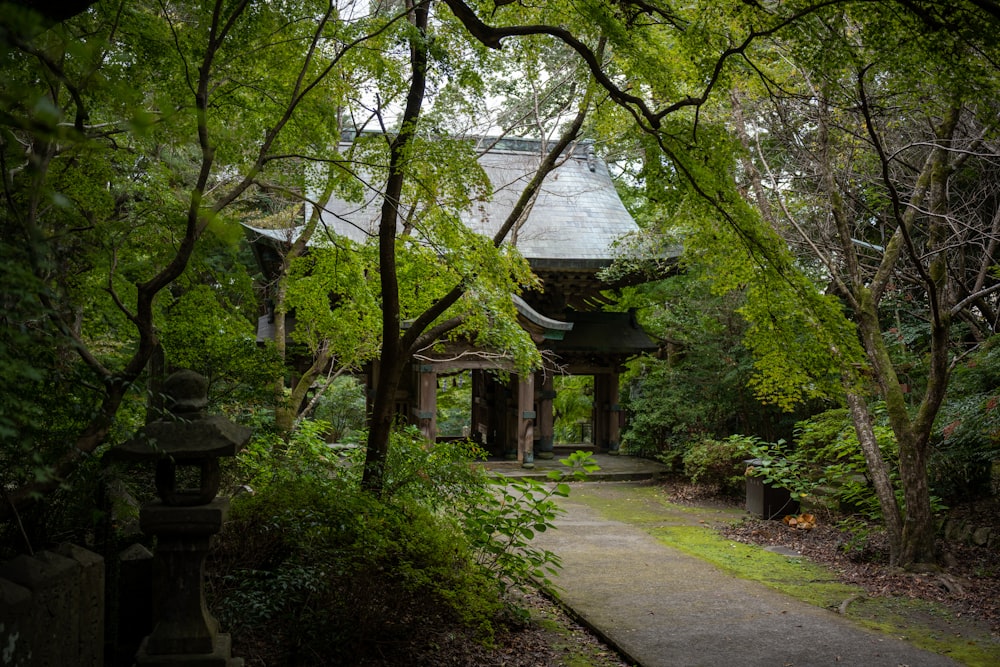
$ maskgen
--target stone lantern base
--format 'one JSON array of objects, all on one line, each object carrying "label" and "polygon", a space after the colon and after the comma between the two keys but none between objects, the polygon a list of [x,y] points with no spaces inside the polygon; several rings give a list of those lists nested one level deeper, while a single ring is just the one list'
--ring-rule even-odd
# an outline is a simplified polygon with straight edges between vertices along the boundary
[{"label": "stone lantern base", "polygon": [[140,510],[140,524],[144,532],[157,537],[154,565],[154,591],[158,616],[153,631],[142,643],[135,659],[138,667],[243,667],[243,659],[231,657],[231,637],[218,632],[218,623],[207,609],[202,584],[205,560],[214,536],[220,531],[229,505],[228,499],[217,497],[209,504],[198,506],[171,506],[159,501],[150,502]]}]

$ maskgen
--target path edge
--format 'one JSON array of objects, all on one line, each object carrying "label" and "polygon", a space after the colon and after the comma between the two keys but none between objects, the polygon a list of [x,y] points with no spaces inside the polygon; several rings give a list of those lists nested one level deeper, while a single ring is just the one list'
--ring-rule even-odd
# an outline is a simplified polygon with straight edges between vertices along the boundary
[{"label": "path edge", "polygon": [[542,582],[536,580],[535,585],[541,594],[559,607],[564,613],[574,621],[585,628],[603,643],[618,654],[622,659],[634,667],[643,667],[642,663],[633,656],[614,639],[571,606],[562,599],[553,585],[546,585]]}]

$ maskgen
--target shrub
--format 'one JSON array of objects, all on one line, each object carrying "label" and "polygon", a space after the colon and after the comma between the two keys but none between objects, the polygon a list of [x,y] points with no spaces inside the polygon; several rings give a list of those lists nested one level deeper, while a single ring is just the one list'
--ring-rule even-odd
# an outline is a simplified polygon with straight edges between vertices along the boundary
[{"label": "shrub", "polygon": [[356,378],[349,376],[340,376],[332,380],[320,399],[313,414],[316,420],[324,421],[330,425],[325,437],[327,441],[333,443],[343,442],[361,432],[365,427],[365,385]]},{"label": "shrub", "polygon": [[[749,473],[762,478],[764,482],[790,490],[794,496],[805,496],[821,489],[838,504],[839,508],[873,521],[881,521],[881,507],[869,477],[867,463],[858,441],[853,423],[846,409],[833,409],[796,423],[794,448],[781,441],[774,443],[757,442],[751,449],[753,456],[762,462]],[[900,496],[897,466],[898,449],[882,404],[873,404],[871,408],[873,412],[875,436],[888,467],[890,479]],[[939,511],[944,509],[938,497],[932,497],[932,510]]]},{"label": "shrub", "polygon": [[[476,492],[486,481],[478,467],[471,465],[476,461],[485,460],[486,452],[473,441],[468,440],[434,443],[427,441],[417,426],[407,425],[396,429],[390,436],[383,485],[383,498],[409,498],[436,507],[443,507]],[[358,447],[345,455],[349,463],[343,472],[356,483],[360,483],[365,453],[364,447]]]},{"label": "shrub", "polygon": [[570,488],[566,481],[570,479],[579,481],[599,469],[590,452],[577,451],[561,462],[570,469],[566,471],[553,470],[548,473],[549,485],[533,479],[508,479],[501,475],[489,476],[490,485],[481,487],[478,494],[468,496],[468,502],[459,507],[463,528],[476,553],[477,563],[483,568],[503,587],[510,585],[521,588],[536,582],[551,583],[547,576],[556,572],[561,563],[554,553],[530,545],[536,534],[552,528],[552,521],[563,511],[555,504],[554,497],[568,497]]},{"label": "shrub", "polygon": [[501,484],[472,463],[481,453],[471,442],[434,445],[421,439],[417,430],[406,428],[394,434],[386,473],[387,491],[381,500],[360,491],[360,449],[343,458],[324,443],[322,423],[304,422],[286,442],[263,434],[239,458],[257,493],[237,496],[214,558],[211,596],[221,621],[232,632],[248,664],[359,664],[379,652],[380,660],[392,662],[391,651],[432,650],[432,643],[446,640],[441,633],[465,632],[489,643],[498,625],[512,619],[505,595],[508,587],[544,577],[559,565],[553,553],[530,546],[535,533],[548,529],[558,510],[552,498],[568,494],[567,478],[577,478],[596,468],[590,454],[578,453],[569,458],[571,470],[556,475],[552,487],[535,481]]},{"label": "shrub", "polygon": [[966,499],[987,494],[992,491],[991,469],[993,461],[1000,458],[1000,393],[997,389],[1000,384],[1000,337],[994,337],[980,350],[955,368],[949,387],[949,393],[938,417],[929,466],[931,488],[934,492],[947,498]]},{"label": "shrub", "polygon": [[683,456],[684,473],[695,483],[703,483],[715,486],[723,493],[735,494],[743,490],[743,479],[746,466],[744,462],[750,454],[750,449],[753,439],[746,436],[734,435],[722,440],[704,438],[691,445]]},{"label": "shrub", "polygon": [[[881,507],[870,480],[867,463],[858,441],[853,423],[846,409],[833,409],[797,423],[795,431],[796,447],[793,459],[807,471],[815,486],[823,486],[829,491],[842,509],[846,509],[872,520],[881,520]],[[899,489],[898,472],[895,462],[898,458],[898,449],[883,406],[877,403],[872,405],[875,436],[889,469],[890,478],[895,488]]]},{"label": "shrub", "polygon": [[797,500],[809,494],[816,484],[810,477],[810,467],[804,463],[801,457],[795,455],[783,440],[771,443],[753,439],[748,444],[748,452],[753,461],[746,468],[745,475],[761,479],[762,483],[768,486],[787,490],[792,498]]},{"label": "shrub", "polygon": [[305,476],[234,499],[232,512],[214,559],[213,598],[220,619],[236,638],[244,655],[258,658],[262,664],[355,664],[397,642],[402,646],[423,635],[431,642],[433,627],[465,627],[487,642],[504,608],[494,580],[476,566],[468,541],[455,523],[415,503],[383,503],[340,480]]},{"label": "shrub", "polygon": [[305,420],[299,422],[294,430],[285,438],[264,424],[255,430],[252,438],[245,448],[237,455],[238,470],[234,484],[245,482],[252,488],[259,491],[271,486],[279,486],[303,477],[331,478],[341,476],[343,468],[341,456],[326,443],[324,436],[328,429],[328,424],[320,420]]}]

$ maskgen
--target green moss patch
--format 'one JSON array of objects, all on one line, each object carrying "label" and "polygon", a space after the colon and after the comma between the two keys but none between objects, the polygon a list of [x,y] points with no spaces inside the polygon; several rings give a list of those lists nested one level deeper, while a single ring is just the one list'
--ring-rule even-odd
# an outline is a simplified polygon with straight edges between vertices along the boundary
[{"label": "green moss patch", "polygon": [[742,578],[760,582],[783,593],[817,606],[836,609],[844,599],[864,593],[860,587],[840,583],[834,575],[826,569],[803,558],[790,557],[766,551],[758,547],[735,542],[723,538],[710,529],[702,527],[671,527],[649,531],[663,544],[711,563],[726,572]]}]

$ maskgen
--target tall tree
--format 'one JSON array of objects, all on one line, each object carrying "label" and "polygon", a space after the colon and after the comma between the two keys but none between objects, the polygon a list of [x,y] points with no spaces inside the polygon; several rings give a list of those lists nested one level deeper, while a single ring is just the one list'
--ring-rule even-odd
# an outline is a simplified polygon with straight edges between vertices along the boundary
[{"label": "tall tree", "polygon": [[[961,35],[941,32],[929,40],[923,25],[887,5],[858,18],[844,11],[802,26],[802,41],[787,43],[784,61],[795,65],[774,79],[767,107],[757,107],[743,134],[752,136],[758,160],[748,170],[762,179],[753,186],[772,214],[770,220],[809,260],[845,304],[857,325],[875,394],[884,401],[898,444],[903,503],[898,508],[892,487],[880,485],[880,498],[892,545],[892,561],[901,565],[935,562],[934,530],[927,471],[931,434],[945,396],[951,363],[994,326],[981,317],[990,312],[999,286],[989,272],[996,262],[996,188],[978,177],[996,158],[994,113],[996,73],[988,54],[970,48]],[[863,396],[865,378],[847,379],[846,392],[861,442],[874,442]],[[919,354],[901,358],[900,313],[917,320],[905,345]],[[956,336],[956,321],[966,321],[979,336]],[[866,451],[872,471],[880,470],[877,446]]]},{"label": "tall tree", "polygon": [[[478,245],[480,249],[472,252],[481,260],[477,264],[466,268],[425,307],[417,310],[407,329],[402,328],[403,314],[401,296],[399,249],[401,235],[408,235],[407,227],[400,222],[406,219],[404,191],[409,173],[407,167],[420,143],[419,133],[423,124],[429,74],[433,60],[429,45],[437,28],[432,22],[432,3],[406,3],[407,18],[412,27],[409,43],[410,82],[397,129],[391,136],[388,148],[387,178],[381,196],[381,208],[378,229],[378,269],[381,304],[381,343],[362,486],[376,493],[382,490],[390,432],[394,424],[396,390],[408,363],[417,352],[448,332],[462,326],[465,319],[462,315],[445,317],[477,284],[492,287],[481,279],[490,275],[489,263],[504,267],[500,251],[514,226],[527,210],[546,176],[555,166],[561,155],[578,137],[584,121],[589,101],[585,100],[576,116],[542,157],[537,171],[521,194],[517,203],[486,246],[463,233],[467,252]],[[476,293],[479,298],[497,292],[494,285],[492,290]],[[458,211],[453,211],[449,217],[454,220]],[[505,309],[509,317],[512,313],[509,306]],[[482,260],[487,250],[485,266]]]},{"label": "tall tree", "polygon": [[[302,191],[302,171],[284,166],[307,158],[310,147],[327,147],[335,140],[335,111],[343,89],[322,85],[355,47],[379,34],[391,20],[376,16],[341,22],[336,5],[303,1],[274,5],[177,3],[161,7],[136,3],[100,3],[60,23],[49,26],[33,12],[5,6],[2,18],[3,77],[0,122],[0,166],[3,170],[5,283],[22,295],[8,312],[3,350],[4,396],[23,396],[17,404],[4,401],[3,460],[18,462],[22,445],[36,450],[33,466],[4,466],[5,514],[21,503],[58,486],[118,428],[130,429],[122,414],[160,342],[158,329],[163,309],[206,238],[232,238],[230,212],[262,181]],[[46,396],[72,396],[49,412]]]}]

